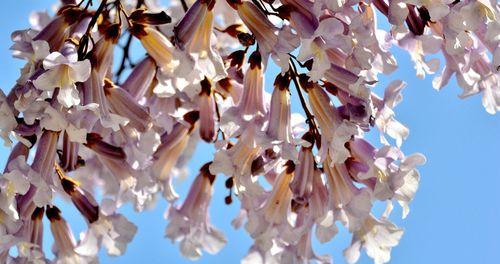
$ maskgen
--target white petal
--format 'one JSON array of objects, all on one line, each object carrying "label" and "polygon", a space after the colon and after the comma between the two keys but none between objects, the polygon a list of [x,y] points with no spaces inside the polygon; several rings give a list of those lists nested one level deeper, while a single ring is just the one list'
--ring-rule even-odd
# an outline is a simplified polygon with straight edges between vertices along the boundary
[{"label": "white petal", "polygon": [[91,66],[90,61],[87,59],[83,61],[78,61],[69,65],[70,69],[69,73],[70,77],[74,82],[83,82],[87,80],[89,78],[91,70]]},{"label": "white petal", "polygon": [[[98,254],[99,250],[99,240],[98,236],[92,227],[87,231],[87,232],[82,235],[81,236],[81,241],[77,247],[75,248],[75,252],[81,255],[86,256],[95,256]],[[98,222],[93,225],[97,225],[101,223],[100,222]]]},{"label": "white petal", "polygon": [[33,200],[34,204],[38,207],[43,207],[52,202],[52,191],[44,181],[43,183],[41,179],[40,180],[36,185],[37,189],[33,198]]},{"label": "white petal", "polygon": [[62,87],[59,91],[59,93],[57,97],[59,103],[61,103],[64,107],[69,108],[75,105],[79,105],[80,103],[79,93],[75,85],[71,85],[67,87]]},{"label": "white petal", "polygon": [[67,124],[67,122],[63,115],[58,111],[50,106],[47,105],[44,112],[45,116],[41,119],[40,124],[41,127],[48,130],[55,131],[60,131],[66,128]]},{"label": "white petal", "polygon": [[429,13],[433,21],[438,21],[449,13],[449,9],[448,5],[444,4],[439,0],[434,2],[438,4],[433,5],[433,7],[429,9]]},{"label": "white petal", "polygon": [[21,194],[25,194],[28,190],[30,186],[30,183],[26,176],[21,173],[18,171],[14,171],[9,173],[4,174],[4,178],[8,179],[13,185],[16,193]]},{"label": "white petal", "polygon": [[176,92],[171,79],[169,79],[164,82],[159,82],[157,86],[153,89],[153,93],[154,93],[159,97],[170,97],[174,95],[175,95]]},{"label": "white petal", "polygon": [[86,140],[87,130],[83,128],[81,129],[80,129],[76,127],[72,124],[68,124],[70,125],[66,128],[66,132],[68,133],[69,139],[71,142],[75,142],[85,144],[86,142]]},{"label": "white petal", "polygon": [[371,193],[365,187],[359,194],[355,195],[349,203],[346,208],[349,212],[349,213],[355,217],[362,219],[366,217],[369,213],[371,209],[372,204],[371,197]]},{"label": "white petal", "polygon": [[212,254],[216,254],[224,247],[227,242],[226,238],[225,238],[223,233],[218,230],[214,228],[210,228],[211,230],[205,236],[205,238],[203,242],[203,249],[209,253]]},{"label": "white petal", "polygon": [[338,229],[335,223],[335,221],[334,216],[332,211],[329,211],[324,217],[317,225],[316,230],[316,238],[317,236],[319,242],[321,243],[325,243],[329,241],[338,233]]},{"label": "white petal", "polygon": [[402,216],[403,220],[407,216],[409,212],[409,208],[408,204],[413,198],[416,193],[417,189],[418,189],[420,177],[418,172],[414,170],[406,174],[404,178],[404,185],[396,191],[396,198],[403,209],[403,214]]},{"label": "white petal", "polygon": [[354,241],[348,248],[344,250],[344,256],[347,262],[351,264],[357,262],[360,256],[361,241]]},{"label": "white petal", "polygon": [[52,69],[62,64],[64,64],[69,63],[68,59],[60,53],[58,52],[53,52],[46,57],[43,62],[43,68],[47,70]]},{"label": "white petal", "polygon": [[258,252],[256,251],[251,251],[241,260],[241,264],[263,264],[264,262],[263,256]]},{"label": "white petal", "polygon": [[50,53],[50,48],[48,42],[47,42],[43,40],[32,41],[32,46],[34,51],[34,55],[35,61],[41,60],[46,58]]},{"label": "white petal", "polygon": [[400,1],[392,1],[389,6],[388,15],[389,13],[389,22],[394,25],[402,25],[407,17],[409,12],[408,8],[405,3],[404,3]]},{"label": "white petal", "polygon": [[33,81],[33,84],[37,89],[45,91],[50,91],[59,86],[60,81],[60,77],[59,72],[57,69],[53,69],[45,72],[39,76],[38,77],[38,78]]},{"label": "white petal", "polygon": [[128,124],[129,122],[130,121],[126,118],[115,114],[109,114],[109,117],[101,117],[101,124],[106,128],[110,128],[114,131],[116,131],[120,130],[120,126],[124,126]]},{"label": "white petal", "polygon": [[400,169],[403,170],[410,170],[418,166],[424,165],[426,162],[426,157],[420,153],[415,153],[405,158],[402,162],[400,166]]},{"label": "white petal", "polygon": [[188,239],[185,239],[181,241],[180,246],[180,250],[182,255],[187,258],[191,260],[195,260],[200,258],[201,256],[201,251],[194,242]]}]

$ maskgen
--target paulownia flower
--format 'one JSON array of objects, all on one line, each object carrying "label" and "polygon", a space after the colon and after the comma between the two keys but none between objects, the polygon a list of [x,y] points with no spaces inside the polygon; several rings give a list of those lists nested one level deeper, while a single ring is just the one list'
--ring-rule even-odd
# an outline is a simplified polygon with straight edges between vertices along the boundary
[{"label": "paulownia flower", "polygon": [[146,26],[141,24],[135,24],[131,29],[133,35],[139,39],[144,47],[152,58],[154,59],[160,70],[166,73],[172,73],[179,64],[179,60],[175,56],[175,49],[170,41],[160,32],[154,28],[150,26]]},{"label": "paulownia flower", "polygon": [[215,175],[212,175],[209,170],[210,163],[206,163],[200,170],[200,172],[192,184],[186,199],[180,207],[170,207],[167,217],[170,221],[165,231],[165,236],[169,238],[173,241],[180,241],[180,248],[182,255],[190,259],[198,259],[202,254],[202,250],[215,255],[227,242],[223,234],[209,223],[208,208],[212,197]]},{"label": "paulownia flower", "polygon": [[221,128],[229,137],[240,133],[247,127],[249,122],[254,122],[254,124],[263,123],[264,117],[267,113],[267,110],[265,106],[264,95],[264,84],[262,62],[262,58],[259,52],[255,51],[252,54],[249,59],[249,67],[246,72],[243,83],[243,92],[237,106],[232,107],[225,111],[224,117],[221,121]]},{"label": "paulownia flower", "polygon": [[221,56],[212,49],[212,41],[214,18],[214,14],[213,10],[216,0],[197,0],[191,6],[182,19],[174,28],[176,43],[189,54],[192,55],[195,62],[194,72],[188,75],[199,75],[191,81],[195,82],[199,79],[201,80],[208,75],[211,79],[218,80],[226,76],[226,74]]},{"label": "paulownia flower", "polygon": [[377,219],[371,215],[364,220],[364,223],[360,230],[354,233],[352,243],[351,241],[351,246],[344,251],[344,255],[349,263],[354,263],[359,259],[361,246],[366,250],[368,256],[372,258],[376,264],[386,263],[390,261],[390,254],[392,247],[396,246],[403,234],[403,230],[397,227],[386,219],[385,218]]},{"label": "paulownia flower", "polygon": [[171,201],[177,198],[177,195],[173,189],[172,184],[172,170],[180,157],[182,153],[186,149],[189,137],[193,130],[195,124],[199,118],[199,112],[193,111],[184,115],[183,119],[178,122],[170,133],[167,132],[161,136],[161,143],[156,151],[153,155],[154,161],[152,167],[152,173],[156,178],[165,183],[164,190],[164,194],[167,199]]},{"label": "paulownia flower", "polygon": [[46,71],[33,82],[36,88],[45,91],[52,91],[56,88],[59,88],[59,92],[57,97],[59,102],[64,106],[68,108],[80,104],[80,99],[74,83],[86,81],[90,75],[90,63],[88,60],[80,61],[73,61],[59,52],[53,52],[46,57],[43,62],[43,66]]},{"label": "paulownia flower", "polygon": [[81,263],[90,263],[93,261],[87,258],[80,255],[75,251],[76,245],[76,241],[69,225],[66,221],[61,215],[61,211],[55,206],[48,206],[47,208],[46,215],[50,222],[50,228],[52,232],[54,239],[54,245],[53,249],[56,256],[56,263],[67,263],[74,264]]}]

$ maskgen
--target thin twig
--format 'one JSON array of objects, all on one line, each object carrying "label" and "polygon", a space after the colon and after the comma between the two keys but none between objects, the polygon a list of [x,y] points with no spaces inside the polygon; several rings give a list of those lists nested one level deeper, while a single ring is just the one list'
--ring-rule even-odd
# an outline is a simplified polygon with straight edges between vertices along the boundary
[{"label": "thin twig", "polygon": [[133,37],[132,34],[129,34],[127,41],[124,47],[123,48],[123,54],[120,66],[116,74],[116,82],[117,84],[120,79],[121,75],[126,68],[125,62],[126,63],[128,59],[129,61],[129,55],[130,57],[129,51],[132,41]]},{"label": "thin twig", "polygon": [[[212,96],[213,96],[213,98],[215,106],[216,114],[219,125],[218,131],[217,133],[221,132],[222,138],[223,140],[227,140],[226,139],[225,133],[221,130],[220,125],[221,117],[218,104],[215,96],[216,92],[214,92]],[[218,139],[216,138],[214,142]]]},{"label": "thin twig", "polygon": [[280,13],[277,13],[269,12],[262,3],[257,0],[252,0],[252,1],[262,12],[268,16],[271,15],[278,17],[282,19],[280,15],[278,14]]},{"label": "thin twig", "polygon": [[[81,0],[77,5],[77,7],[80,7],[82,5],[85,0]],[[90,0],[90,1],[91,1],[92,0]]]},{"label": "thin twig", "polygon": [[[85,11],[88,10],[89,7],[92,6],[93,6],[93,1],[92,0],[88,0],[88,1],[84,9]],[[83,3],[83,0],[82,1],[80,4]]]},{"label": "thin twig", "polygon": [[307,122],[309,126],[310,130],[315,136],[318,146],[319,148],[321,144],[319,139],[321,139],[315,120],[314,116],[310,111],[307,105],[299,83],[298,80],[297,68],[293,60],[292,59],[288,60],[290,61],[291,69],[289,70],[295,87],[298,94],[301,105],[307,117]]},{"label": "thin twig", "polygon": [[[295,86],[303,109],[307,117],[307,122],[309,126],[310,130],[315,136],[318,148],[321,146],[321,137],[315,121],[314,116],[310,111],[307,106],[305,99],[302,93],[300,85],[297,79],[298,77],[297,68],[294,61],[295,59],[301,67],[305,68],[305,66],[293,55],[289,53],[291,57],[289,60],[291,66],[290,70],[291,76]],[[264,7],[262,2],[258,2],[261,0],[251,0],[262,12],[268,16],[273,15],[283,19],[278,13],[271,13]],[[258,49],[258,42],[257,44],[257,51]]]},{"label": "thin twig", "polygon": [[[119,69],[118,70],[116,74],[116,77],[115,82],[118,83],[123,72],[126,68],[125,62],[126,64],[127,60],[130,66],[131,66],[129,50],[132,42],[133,36],[132,34],[129,34],[125,45],[123,48],[123,54]],[[137,9],[141,7],[144,3],[144,1],[142,0],[138,0],[137,3],[136,7]],[[127,16],[127,21],[130,25],[130,22]]]},{"label": "thin twig", "polygon": [[188,8],[187,3],[186,4],[185,0],[180,0],[180,1],[182,5],[182,9],[183,7],[184,12],[187,12]]},{"label": "thin twig", "polygon": [[[90,37],[90,33],[93,28],[97,22],[98,19],[100,15],[103,11],[107,3],[107,0],[102,0],[101,3],[95,13],[92,17],[91,21],[90,21],[85,34],[84,35],[78,49],[78,56],[79,60],[83,60],[84,59],[87,52],[88,45],[88,41]],[[89,1],[90,4],[93,1]]]},{"label": "thin twig", "polygon": [[306,68],[305,64],[299,61],[296,56],[291,53],[286,53],[294,60],[295,60],[296,63],[299,64],[300,67],[302,68]]}]

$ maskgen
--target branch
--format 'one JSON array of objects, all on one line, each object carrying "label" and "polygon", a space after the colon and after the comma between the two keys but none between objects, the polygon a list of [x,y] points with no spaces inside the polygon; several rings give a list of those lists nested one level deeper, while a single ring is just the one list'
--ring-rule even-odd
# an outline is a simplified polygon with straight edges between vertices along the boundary
[{"label": "branch", "polygon": [[[221,130],[220,125],[221,117],[218,104],[215,95],[216,94],[215,90],[212,96],[213,96],[213,98],[215,105],[216,114],[219,125],[218,131],[217,132],[218,134],[221,133],[223,140],[226,140],[226,136],[224,132]],[[215,140],[214,141],[214,142],[217,141],[217,136]]]},{"label": "branch", "polygon": [[182,5],[182,9],[183,7],[184,12],[187,12],[188,8],[187,3],[186,4],[185,0],[180,0],[180,1]]},{"label": "branch", "polygon": [[[133,36],[132,34],[129,34],[125,45],[123,48],[123,54],[119,69],[118,70],[116,74],[115,83],[118,83],[123,72],[126,68],[125,64],[128,60],[130,66],[131,65],[130,61],[130,57],[129,50],[132,42]],[[136,9],[140,8],[144,3],[144,0],[138,0],[136,5]],[[126,22],[130,23],[128,20]]]},{"label": "branch", "polygon": [[116,82],[117,84],[120,79],[121,75],[127,66],[125,64],[128,60],[130,65],[130,57],[129,51],[132,41],[133,37],[132,34],[129,34],[127,41],[124,47],[123,48],[123,54],[120,66],[116,74]]},{"label": "branch", "polygon": [[[82,38],[78,49],[78,57],[79,61],[84,59],[87,52],[88,45],[88,41],[90,37],[90,33],[92,29],[95,25],[100,15],[103,11],[107,3],[107,0],[102,0],[101,3],[95,13],[92,17],[91,21],[90,21],[88,26],[86,32]],[[90,4],[93,1],[89,1]]]},{"label": "branch", "polygon": [[269,15],[275,16],[283,20],[279,14],[280,13],[277,13],[269,12],[265,7],[263,3],[258,1],[259,0],[252,0],[252,4],[253,2],[262,12],[268,16],[271,16]]},{"label": "branch", "polygon": [[299,97],[301,105],[307,117],[307,123],[309,126],[310,131],[312,132],[315,137],[317,144],[318,148],[320,148],[321,144],[321,137],[316,124],[315,121],[314,116],[309,110],[307,105],[303,94],[302,93],[300,85],[297,79],[298,75],[297,72],[297,68],[293,60],[289,59],[291,67],[289,71],[291,75],[292,79],[293,82]]}]

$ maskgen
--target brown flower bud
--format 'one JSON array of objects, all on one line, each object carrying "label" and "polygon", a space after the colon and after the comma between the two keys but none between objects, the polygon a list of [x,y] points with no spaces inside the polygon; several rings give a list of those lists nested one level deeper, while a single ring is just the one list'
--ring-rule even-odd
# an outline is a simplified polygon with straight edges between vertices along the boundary
[{"label": "brown flower bud", "polygon": [[237,37],[240,43],[241,44],[246,47],[251,46],[255,44],[255,38],[252,34],[243,32],[242,32],[238,34],[237,33]]},{"label": "brown flower bud", "polygon": [[232,67],[236,66],[238,69],[241,68],[244,62],[246,52],[243,50],[237,50],[228,55],[228,59],[232,60],[231,61],[230,66]]},{"label": "brown flower bud", "polygon": [[254,51],[251,55],[249,59],[250,69],[254,69],[257,67],[260,69],[262,69],[262,59],[261,55],[259,51]]},{"label": "brown flower bud", "polygon": [[133,22],[142,24],[153,25],[160,25],[164,24],[171,23],[171,17],[167,15],[164,11],[162,11],[158,13],[148,13],[143,9],[139,9],[132,12],[129,17]]}]

